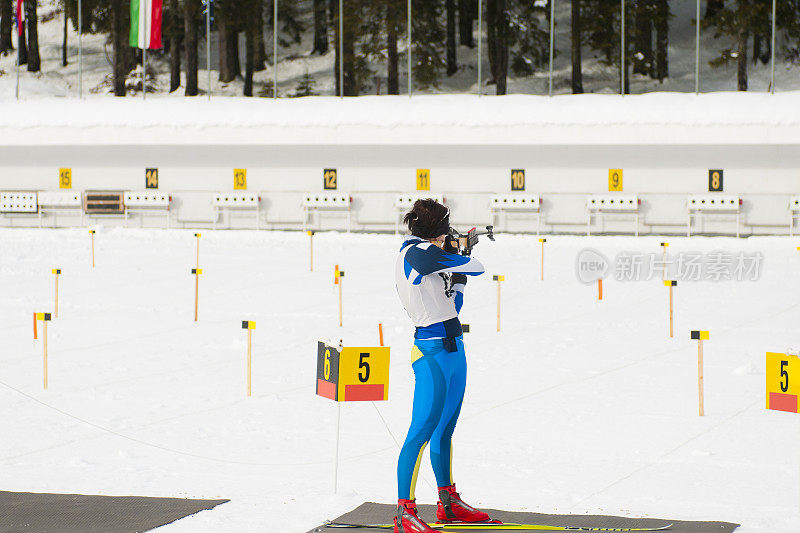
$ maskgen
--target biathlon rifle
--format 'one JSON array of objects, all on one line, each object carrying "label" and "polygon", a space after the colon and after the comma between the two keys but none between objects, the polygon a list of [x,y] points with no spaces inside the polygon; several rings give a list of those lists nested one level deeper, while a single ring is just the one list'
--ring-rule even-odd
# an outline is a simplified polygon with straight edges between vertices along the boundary
[{"label": "biathlon rifle", "polygon": [[469,256],[472,250],[479,240],[479,236],[486,235],[489,240],[495,241],[493,227],[492,225],[488,225],[485,232],[478,232],[475,226],[464,235],[453,228],[450,228],[450,237],[458,242],[461,248],[460,252],[462,255]]}]

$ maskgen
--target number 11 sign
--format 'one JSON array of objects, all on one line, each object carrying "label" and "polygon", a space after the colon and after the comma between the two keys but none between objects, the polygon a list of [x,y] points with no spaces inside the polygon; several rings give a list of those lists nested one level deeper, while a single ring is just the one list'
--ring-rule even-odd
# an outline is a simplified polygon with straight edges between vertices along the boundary
[{"label": "number 11 sign", "polygon": [[779,353],[767,352],[766,357],[766,409],[776,410],[794,413],[798,413],[798,394],[800,394],[800,357]]}]

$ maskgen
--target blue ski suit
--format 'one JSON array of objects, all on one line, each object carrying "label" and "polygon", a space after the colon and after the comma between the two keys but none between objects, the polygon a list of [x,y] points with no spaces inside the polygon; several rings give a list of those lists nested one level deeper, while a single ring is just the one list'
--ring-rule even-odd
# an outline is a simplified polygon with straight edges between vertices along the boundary
[{"label": "blue ski suit", "polygon": [[452,485],[452,437],[464,397],[467,369],[461,325],[457,317],[463,303],[464,277],[453,282],[453,274],[478,275],[484,272],[484,266],[476,259],[446,252],[429,242],[412,236],[404,241],[396,264],[396,286],[402,303],[416,327],[415,339],[411,355],[415,384],[411,424],[398,460],[397,473],[399,499],[415,499],[415,487],[421,461],[426,445],[430,443],[430,459],[438,486]]}]

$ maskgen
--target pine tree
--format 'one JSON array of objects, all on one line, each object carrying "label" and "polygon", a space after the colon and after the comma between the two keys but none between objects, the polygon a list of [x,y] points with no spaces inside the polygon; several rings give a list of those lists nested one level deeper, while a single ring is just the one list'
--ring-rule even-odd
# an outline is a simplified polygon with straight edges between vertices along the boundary
[{"label": "pine tree", "polygon": [[177,90],[180,86],[181,58],[181,45],[183,34],[183,22],[180,9],[178,4],[178,0],[169,0],[163,18],[166,23],[163,28],[163,30],[168,40],[170,51],[170,86],[169,93]]},{"label": "pine tree", "polygon": [[385,0],[385,24],[387,36],[387,93],[391,95],[395,95],[399,94],[399,56],[397,44],[398,38],[398,34],[402,29],[402,24],[399,19],[401,14],[404,10],[398,4],[399,0]]},{"label": "pine tree", "polygon": [[184,29],[185,35],[186,69],[185,80],[186,84],[185,91],[186,96],[198,96],[198,30],[200,6],[199,0],[183,0],[184,4]]},{"label": "pine tree", "polygon": [[669,19],[671,15],[668,4],[668,0],[655,0],[654,23],[654,27],[656,34],[656,47],[654,72],[650,74],[661,82],[669,76],[668,56],[669,34]]},{"label": "pine tree", "polygon": [[459,35],[460,45],[472,48],[475,46],[473,35],[473,25],[474,21],[477,17],[477,13],[478,5],[476,0],[458,0],[458,13]]},{"label": "pine tree", "polygon": [[293,97],[299,97],[314,96],[318,94],[315,91],[315,82],[313,76],[312,77],[307,70],[304,75],[300,80],[295,90]]},{"label": "pine tree", "polygon": [[68,66],[68,29],[69,25],[68,8],[69,3],[65,1],[63,6],[64,10],[63,38],[62,45],[62,66]]},{"label": "pine tree", "polygon": [[38,28],[37,5],[37,0],[26,0],[24,4],[25,8],[25,14],[27,30],[27,45],[28,53],[27,70],[30,72],[39,72],[41,63],[40,58],[38,40]]},{"label": "pine tree", "polygon": [[438,87],[440,73],[445,66],[444,55],[445,33],[442,23],[442,4],[437,1],[412,2],[412,59],[413,77],[416,85],[421,88]]},{"label": "pine tree", "polygon": [[455,0],[446,0],[446,49],[447,75],[451,76],[457,72],[456,35],[456,7]]},{"label": "pine tree", "polygon": [[329,44],[328,39],[328,30],[326,10],[326,0],[314,0],[313,6],[314,12],[314,47],[311,54],[318,54],[322,55],[328,52],[328,48]]},{"label": "pine tree", "polygon": [[122,0],[112,0],[112,17],[113,21],[112,38],[114,51],[113,72],[113,88],[115,96],[126,96],[126,77],[129,71],[124,50],[129,49],[128,36],[126,32],[130,27],[125,25],[126,20],[125,13],[129,10],[129,6]]},{"label": "pine tree", "polygon": [[583,43],[582,38],[581,7],[581,0],[571,0],[571,85],[573,94],[582,94],[584,91],[582,83],[582,59],[581,48]]},{"label": "pine tree", "polygon": [[12,23],[13,15],[12,0],[0,0],[0,54],[3,54],[10,50],[13,50],[12,31]]}]

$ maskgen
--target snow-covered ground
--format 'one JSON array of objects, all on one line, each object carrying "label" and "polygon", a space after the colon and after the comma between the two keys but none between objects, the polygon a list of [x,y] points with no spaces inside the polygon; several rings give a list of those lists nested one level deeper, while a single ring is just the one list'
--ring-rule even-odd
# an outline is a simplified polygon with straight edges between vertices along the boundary
[{"label": "snow-covered ground", "polygon": [[[20,78],[21,96],[28,99],[46,96],[78,96],[79,79],[77,34],[70,25],[68,40],[69,66],[61,67],[63,13],[60,0],[43,0],[39,5],[39,34],[42,72],[29,74],[23,65]],[[695,2],[671,2],[669,58],[670,77],[663,82],[635,74],[631,80],[631,93],[662,91],[689,92],[695,91]],[[280,97],[293,95],[303,77],[308,74],[313,77],[317,95],[333,95],[335,88],[333,74],[334,50],[323,56],[311,55],[313,30],[308,29],[300,43],[278,50],[278,85]],[[83,34],[83,95],[90,98],[109,94],[113,50],[105,34]],[[714,69],[708,65],[721,51],[734,45],[728,37],[715,38],[715,30],[709,29],[701,33],[700,91],[736,91],[736,64]],[[556,36],[554,70],[554,93],[561,94],[571,93],[570,38],[570,3],[559,1],[556,5]],[[477,49],[460,46],[457,52],[459,71],[449,78],[442,72],[439,87],[413,88],[416,93],[477,93]],[[583,80],[585,92],[594,93],[619,93],[619,67],[603,65],[600,52],[583,47]],[[777,34],[776,91],[800,90],[800,67],[784,60],[783,48],[786,44],[783,33]],[[532,76],[518,78],[509,73],[508,93],[547,95],[549,79],[548,68],[544,66]],[[239,78],[230,83],[219,83],[217,65],[217,32],[211,32],[211,93],[218,96],[242,95],[243,80]],[[169,58],[161,52],[148,53],[148,64],[157,74],[155,98],[167,95],[169,88]],[[16,54],[0,56],[0,100],[14,97],[16,85],[15,66]],[[749,91],[769,91],[770,64],[748,64]],[[273,80],[271,27],[264,27],[268,59],[266,70],[255,74],[254,93],[264,92],[268,81]],[[199,49],[199,67],[198,78],[201,94],[207,94],[206,45],[202,28]],[[382,78],[381,93],[386,94],[386,64],[380,60],[369,64],[376,76]],[[400,91],[407,92],[407,75],[403,58],[400,69]],[[490,72],[484,39],[482,71],[485,84]],[[494,94],[495,86],[483,86],[483,94]],[[377,88],[374,82],[365,94],[376,94]],[[405,53],[406,44],[402,38],[399,44],[400,53]],[[313,28],[313,20],[303,20],[307,28]],[[172,96],[181,96],[185,93],[182,87]],[[546,30],[546,21],[540,21],[540,27]],[[244,55],[243,36],[240,48]],[[299,0],[305,5],[309,0]]]},{"label": "snow-covered ground", "polygon": [[[308,272],[308,236],[291,232],[203,232],[200,251],[200,322],[193,323],[195,240],[190,231],[97,229],[97,267],[92,270],[87,230],[0,230],[0,460],[5,490],[100,494],[230,498],[232,502],[162,528],[166,531],[304,531],[367,500],[389,502],[395,499],[395,460],[409,420],[413,378],[408,359],[413,331],[392,286],[397,237],[383,235],[320,233],[315,238],[315,270]],[[487,264],[487,275],[469,281],[462,319],[473,328],[466,338],[469,369],[468,391],[455,438],[454,476],[466,499],[480,506],[544,512],[596,513],[741,522],[743,533],[798,531],[800,509],[799,417],[764,409],[764,353],[798,347],[800,260],[796,241],[785,238],[671,238],[669,252],[763,253],[762,271],[758,281],[680,282],[676,292],[676,335],[667,337],[667,292],[658,275],[644,282],[606,280],[603,301],[596,301],[596,287],[578,282],[574,261],[589,246],[611,258],[622,251],[661,254],[658,238],[550,237],[546,245],[544,282],[539,280],[539,244],[534,236],[499,235],[497,243],[481,242],[475,254]],[[389,402],[342,404],[339,489],[332,493],[336,405],[314,394],[317,339],[343,339],[346,345],[377,345],[379,321],[392,351]],[[53,310],[53,268],[62,268],[60,316],[49,325],[49,390],[42,390],[42,345],[32,341],[31,312]],[[710,330],[705,346],[705,417],[697,414],[697,350],[689,329]],[[245,337],[240,321],[255,319],[253,397],[245,396]],[[331,281],[334,263],[345,269],[344,329],[337,328],[337,294]],[[417,493],[420,502],[435,502],[433,477],[426,459]],[[503,273],[502,332],[495,332],[496,286],[490,277]]]}]

